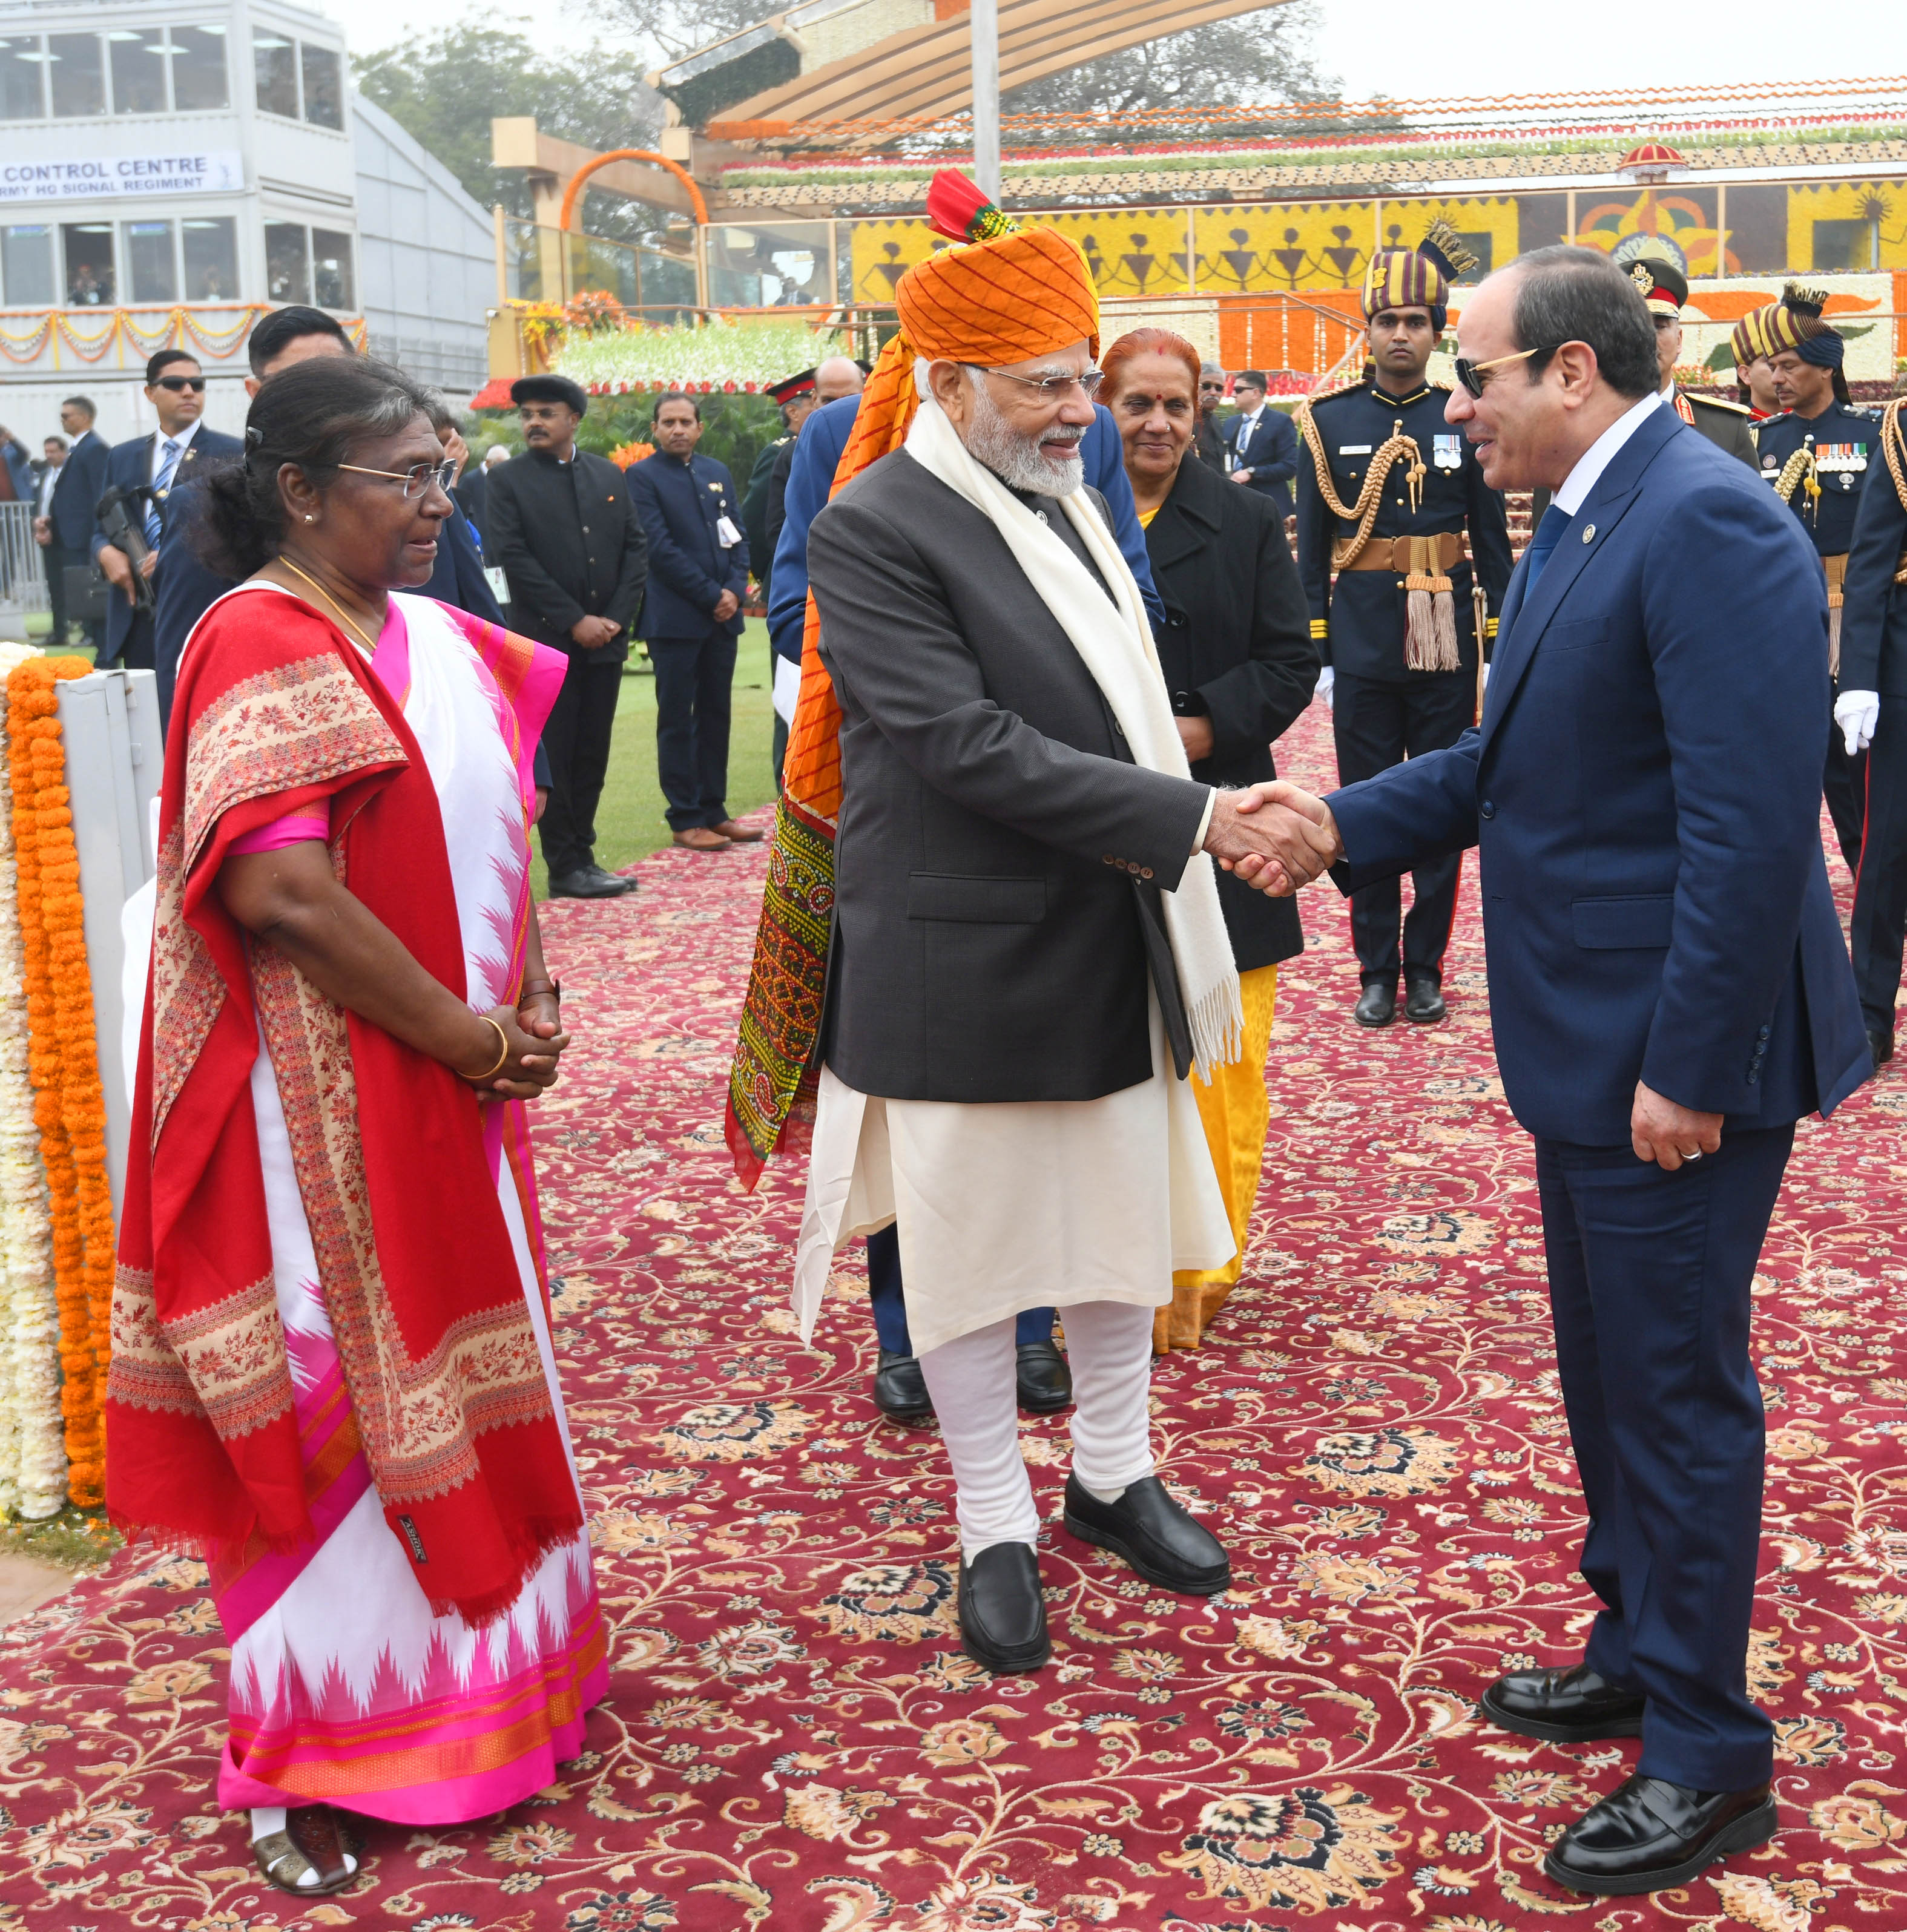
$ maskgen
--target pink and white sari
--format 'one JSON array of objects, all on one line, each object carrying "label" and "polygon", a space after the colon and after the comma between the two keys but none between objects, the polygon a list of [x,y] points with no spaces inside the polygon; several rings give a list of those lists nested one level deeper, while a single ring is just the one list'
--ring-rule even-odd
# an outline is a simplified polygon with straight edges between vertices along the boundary
[{"label": "pink and white sari", "polygon": [[[262,1030],[251,1083],[268,1214],[277,1304],[284,1332],[314,1541],[283,1554],[257,1544],[213,1573],[215,1600],[230,1642],[230,1738],[218,1785],[221,1803],[234,1809],[324,1802],[394,1822],[436,1826],[494,1814],[553,1782],[557,1763],[582,1751],[586,1713],[606,1688],[605,1640],[585,1530],[541,1559],[507,1612],[480,1630],[433,1612],[383,1514],[357,1433],[295,1170],[286,1117],[311,1096],[281,1090]],[[520,982],[530,903],[529,842],[535,736],[564,673],[562,657],[420,596],[395,596],[371,666],[415,734],[438,796],[464,947],[470,1005],[480,1012],[512,999]],[[485,1106],[485,1146],[554,1411],[567,1449],[567,1429],[553,1354],[535,1186],[520,1104]],[[243,842],[250,850],[326,834],[324,824],[293,818]],[[286,594],[255,583],[232,596]]]}]

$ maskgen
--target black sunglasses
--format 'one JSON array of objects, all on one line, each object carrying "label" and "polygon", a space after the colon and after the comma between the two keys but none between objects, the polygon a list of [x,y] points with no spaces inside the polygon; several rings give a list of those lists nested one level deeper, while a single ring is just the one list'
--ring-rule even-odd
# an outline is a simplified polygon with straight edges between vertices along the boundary
[{"label": "black sunglasses", "polygon": [[174,393],[188,391],[202,393],[206,387],[206,380],[203,375],[191,377],[161,375],[155,380],[155,386]]},{"label": "black sunglasses", "polygon": [[1455,358],[1454,374],[1463,388],[1474,399],[1482,399],[1486,385],[1484,372],[1535,356],[1554,354],[1559,344],[1545,348],[1533,348],[1479,362],[1461,357]]}]

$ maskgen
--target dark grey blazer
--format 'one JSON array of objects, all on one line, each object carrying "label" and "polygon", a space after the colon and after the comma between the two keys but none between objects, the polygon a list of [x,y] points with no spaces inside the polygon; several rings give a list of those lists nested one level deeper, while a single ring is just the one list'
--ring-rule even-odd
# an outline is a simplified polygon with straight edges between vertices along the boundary
[{"label": "dark grey blazer", "polygon": [[1094,1100],[1149,1078],[1149,966],[1180,1072],[1189,1060],[1188,1034],[1158,896],[1179,883],[1205,810],[1208,787],[1136,767],[1096,683],[992,524],[902,451],[872,464],[814,519],[807,557],[821,622],[819,648],[842,705],[843,804],[838,832],[836,918],[823,1052],[840,1079],[878,1096],[969,1102]]}]

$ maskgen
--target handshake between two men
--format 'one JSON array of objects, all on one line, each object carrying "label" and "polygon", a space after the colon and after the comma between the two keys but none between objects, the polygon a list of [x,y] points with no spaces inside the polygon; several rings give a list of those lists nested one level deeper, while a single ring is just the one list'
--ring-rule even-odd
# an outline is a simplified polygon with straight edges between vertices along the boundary
[{"label": "handshake between two men", "polygon": [[1331,810],[1323,800],[1284,781],[1217,793],[1203,847],[1221,866],[1249,886],[1271,896],[1287,896],[1314,880],[1344,855]]}]

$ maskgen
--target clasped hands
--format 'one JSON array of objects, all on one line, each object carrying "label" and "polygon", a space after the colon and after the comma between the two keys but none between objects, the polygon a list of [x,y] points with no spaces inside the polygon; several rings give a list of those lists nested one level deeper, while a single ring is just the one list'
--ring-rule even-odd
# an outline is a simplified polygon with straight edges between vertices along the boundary
[{"label": "clasped hands", "polygon": [[1284,781],[1217,793],[1203,848],[1243,883],[1271,896],[1289,896],[1344,856],[1332,812],[1323,800]]}]

